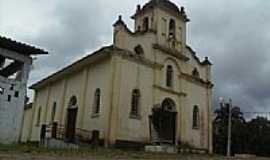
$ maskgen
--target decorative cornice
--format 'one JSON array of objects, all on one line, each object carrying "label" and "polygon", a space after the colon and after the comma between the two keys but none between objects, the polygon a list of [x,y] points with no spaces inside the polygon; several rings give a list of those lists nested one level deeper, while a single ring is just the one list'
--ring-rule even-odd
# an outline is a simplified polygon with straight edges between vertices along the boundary
[{"label": "decorative cornice", "polygon": [[180,52],[169,48],[158,44],[153,44],[153,48],[161,51],[167,54],[177,58],[177,59],[182,60],[186,62],[187,61],[189,61],[189,58],[184,55]]},{"label": "decorative cornice", "polygon": [[145,57],[138,55],[137,55],[130,51],[126,50],[121,50],[123,51],[115,52],[124,59],[140,64],[144,65],[148,67],[153,68],[162,69],[163,65],[159,63],[157,63],[145,58]]},{"label": "decorative cornice", "polygon": [[188,95],[186,93],[182,92],[178,92],[171,89],[167,88],[154,84],[153,87],[159,89],[159,90],[167,92],[173,94],[180,96],[182,96],[186,97]]},{"label": "decorative cornice", "polygon": [[182,74],[178,76],[181,77],[188,81],[199,85],[203,87],[209,88],[213,88],[214,84],[212,82],[208,81],[206,81],[198,77],[195,77],[191,75],[184,73],[180,73]]},{"label": "decorative cornice", "polygon": [[190,46],[186,45],[186,47],[190,52],[193,57],[198,63],[199,64],[203,66],[208,66],[206,65],[210,66],[213,64],[209,61],[208,57],[205,57],[204,61],[201,62],[199,58],[196,54],[196,53]]},{"label": "decorative cornice", "polygon": [[156,7],[161,9],[165,11],[182,20],[185,22],[189,22],[190,21],[186,14],[184,7],[180,7],[182,8],[180,10],[175,4],[171,2],[166,0],[167,1],[159,1],[159,2],[155,0],[151,0],[151,1],[145,4],[142,9],[140,8],[142,7],[138,6],[135,14],[130,17],[133,19],[137,18],[136,17],[146,13],[147,12],[152,10]]}]

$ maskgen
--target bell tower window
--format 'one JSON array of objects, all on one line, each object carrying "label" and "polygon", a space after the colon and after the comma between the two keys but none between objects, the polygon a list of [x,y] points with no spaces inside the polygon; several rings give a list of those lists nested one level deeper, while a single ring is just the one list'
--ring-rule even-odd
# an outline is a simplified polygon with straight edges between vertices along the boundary
[{"label": "bell tower window", "polygon": [[169,23],[169,37],[171,38],[175,38],[176,32],[175,34],[176,30],[176,25],[174,20],[172,18]]},{"label": "bell tower window", "polygon": [[147,17],[145,17],[143,21],[143,31],[148,31],[149,29],[149,18]]}]

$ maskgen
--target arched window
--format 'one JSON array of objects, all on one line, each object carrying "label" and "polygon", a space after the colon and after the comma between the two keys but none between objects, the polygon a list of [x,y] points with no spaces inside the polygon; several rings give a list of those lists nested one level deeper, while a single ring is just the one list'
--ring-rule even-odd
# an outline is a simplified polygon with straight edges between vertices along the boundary
[{"label": "arched window", "polygon": [[55,118],[56,110],[57,104],[58,103],[54,102],[52,107],[51,116],[51,122],[53,122]]},{"label": "arched window", "polygon": [[165,98],[162,103],[162,110],[172,112],[176,112],[176,105],[174,101],[170,98]]},{"label": "arched window", "polygon": [[195,105],[193,109],[193,127],[194,129],[198,129],[199,127],[199,110],[198,106]]},{"label": "arched window", "polygon": [[137,28],[137,31],[141,31],[141,27],[140,24]]},{"label": "arched window", "polygon": [[149,29],[149,18],[147,16],[145,19],[144,17],[143,24],[143,29],[144,31],[148,31]]},{"label": "arched window", "polygon": [[173,83],[173,67],[170,65],[167,66],[166,75],[166,86],[168,87],[172,87]]},{"label": "arched window", "polygon": [[176,32],[176,25],[174,20],[172,18],[169,23],[169,37],[175,38]]},{"label": "arched window", "polygon": [[72,96],[70,99],[69,103],[69,107],[76,107],[77,103],[77,99],[76,96]]},{"label": "arched window", "polygon": [[132,92],[131,107],[131,115],[135,115],[135,116],[139,115],[139,109],[140,97],[140,93],[139,89],[134,89]]},{"label": "arched window", "polygon": [[100,111],[100,96],[101,92],[99,88],[97,90],[96,88],[94,100],[94,105],[93,112],[94,114],[98,114]]},{"label": "arched window", "polygon": [[192,76],[196,77],[200,77],[199,73],[196,67],[192,72]]},{"label": "arched window", "polygon": [[135,53],[138,55],[143,55],[144,53],[143,49],[141,45],[137,45],[134,49]]}]

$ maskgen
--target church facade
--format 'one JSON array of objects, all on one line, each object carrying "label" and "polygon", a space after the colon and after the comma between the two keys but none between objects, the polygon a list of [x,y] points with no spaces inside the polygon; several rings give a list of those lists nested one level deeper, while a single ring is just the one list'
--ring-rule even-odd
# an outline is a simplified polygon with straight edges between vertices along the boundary
[{"label": "church facade", "polygon": [[80,137],[84,135],[93,141],[93,137],[98,137],[107,146],[111,146],[132,143],[147,144],[152,143],[177,145],[186,144],[198,149],[203,149],[212,152],[212,93],[211,64],[207,57],[201,61],[193,50],[186,43],[186,25],[189,20],[183,7],[179,8],[168,0],[151,0],[143,6],[138,5],[135,13],[132,17],[135,22],[135,28],[132,32],[126,25],[120,15],[114,26],[113,45],[105,47],[55,73],[31,86],[35,91],[33,106],[27,108],[24,116],[31,125],[25,125],[23,132],[24,141],[40,141],[42,126],[54,124],[63,128],[63,138],[70,141],[76,141],[76,136]]}]

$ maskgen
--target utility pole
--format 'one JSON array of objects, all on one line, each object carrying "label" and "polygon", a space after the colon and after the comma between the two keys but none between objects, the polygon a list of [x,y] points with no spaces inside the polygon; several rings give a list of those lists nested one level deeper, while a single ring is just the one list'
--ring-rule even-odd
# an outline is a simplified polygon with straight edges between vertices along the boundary
[{"label": "utility pole", "polygon": [[228,133],[227,148],[227,157],[230,157],[231,153],[231,133],[232,119],[232,101],[233,100],[229,99],[229,113],[228,117],[229,115],[228,120]]}]

